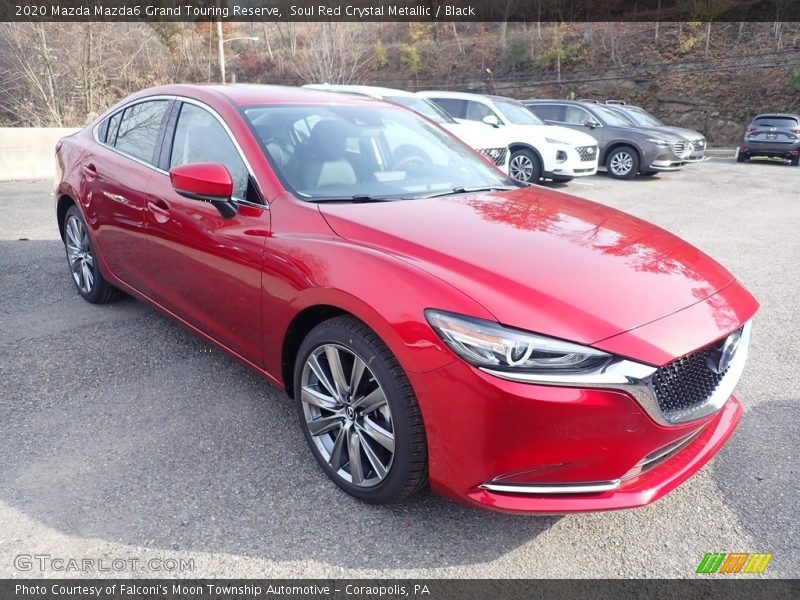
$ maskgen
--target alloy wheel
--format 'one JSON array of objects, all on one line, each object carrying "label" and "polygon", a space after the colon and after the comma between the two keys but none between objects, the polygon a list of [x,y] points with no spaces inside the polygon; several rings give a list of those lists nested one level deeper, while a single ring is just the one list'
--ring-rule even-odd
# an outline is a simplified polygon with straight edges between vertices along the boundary
[{"label": "alloy wheel", "polygon": [[303,366],[300,393],[305,424],[316,448],[337,476],[352,485],[365,488],[374,487],[386,478],[392,466],[395,450],[394,429],[391,411],[384,391],[375,375],[363,359],[349,349],[337,344],[323,344],[313,350]]},{"label": "alloy wheel", "polygon": [[633,167],[633,158],[628,152],[618,152],[610,159],[609,168],[615,175],[623,176],[629,173]]},{"label": "alloy wheel", "polygon": [[509,173],[512,178],[522,181],[527,182],[532,178],[534,167],[533,163],[529,157],[523,154],[518,154],[512,158],[509,167]]},{"label": "alloy wheel", "polygon": [[69,216],[65,226],[67,255],[72,276],[79,289],[85,294],[91,293],[95,283],[95,263],[90,240],[83,223],[76,216]]}]

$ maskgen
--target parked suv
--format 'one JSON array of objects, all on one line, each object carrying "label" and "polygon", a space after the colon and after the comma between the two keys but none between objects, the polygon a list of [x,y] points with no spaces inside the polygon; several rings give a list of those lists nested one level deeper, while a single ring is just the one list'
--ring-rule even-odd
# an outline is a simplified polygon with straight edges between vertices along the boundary
[{"label": "parked suv", "polygon": [[800,165],[800,116],[793,114],[770,113],[757,115],[747,128],[742,143],[737,152],[737,162],[744,162],[753,157],[768,157],[789,159],[794,167]]},{"label": "parked suv", "polygon": [[362,85],[306,84],[303,88],[363,96],[383,100],[409,108],[433,121],[466,144],[492,160],[506,175],[509,171],[509,151],[505,137],[496,132],[488,124],[469,122],[458,122],[432,102],[411,92],[389,88]]},{"label": "parked suv", "polygon": [[688,162],[703,161],[706,147],[706,139],[702,134],[694,130],[666,125],[654,116],[639,106],[631,105],[619,100],[606,100],[605,105],[630,121],[634,125],[640,128],[674,134],[684,138],[691,144],[691,151],[687,158]]},{"label": "parked suv", "polygon": [[552,179],[557,182],[567,182],[576,177],[592,175],[597,172],[597,143],[591,136],[563,127],[548,126],[514,99],[500,96],[486,96],[467,93],[436,91],[417,92],[418,94],[431,100],[458,121],[476,121],[493,125],[497,131],[504,134],[511,152],[509,171],[510,176],[520,181],[536,183],[543,177]]},{"label": "parked suv", "polygon": [[631,126],[629,122],[609,108],[597,103],[554,99],[548,100],[532,100],[521,101],[524,105],[547,123],[560,125],[589,133],[599,144],[600,164],[605,166],[610,176],[619,179],[632,179],[638,173],[650,176],[659,171],[677,170],[687,161],[690,150],[688,143],[685,139],[669,133],[648,131]]}]

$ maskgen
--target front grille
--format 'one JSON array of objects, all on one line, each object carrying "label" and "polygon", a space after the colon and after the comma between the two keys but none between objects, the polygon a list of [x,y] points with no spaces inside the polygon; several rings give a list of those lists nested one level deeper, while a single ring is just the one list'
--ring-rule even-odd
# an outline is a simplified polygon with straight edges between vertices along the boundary
[{"label": "front grille", "polygon": [[576,151],[577,151],[580,157],[581,161],[592,161],[596,160],[597,156],[597,146],[580,146],[576,147]]},{"label": "front grille", "polygon": [[494,161],[497,166],[504,166],[508,149],[506,148],[484,148],[477,151],[489,157]]},{"label": "front grille", "polygon": [[711,369],[710,362],[716,359],[720,351],[719,344],[715,344],[686,355],[656,370],[652,379],[652,383],[656,398],[662,412],[668,419],[672,415],[690,412],[708,400],[725,376],[730,367],[726,368],[722,373],[718,373]]},{"label": "front grille", "polygon": [[698,138],[692,142],[692,146],[694,150],[700,150],[705,148],[705,140],[701,138]]},{"label": "front grille", "polygon": [[673,151],[677,157],[682,158],[686,156],[691,152],[692,148],[689,142],[677,142],[672,144]]}]

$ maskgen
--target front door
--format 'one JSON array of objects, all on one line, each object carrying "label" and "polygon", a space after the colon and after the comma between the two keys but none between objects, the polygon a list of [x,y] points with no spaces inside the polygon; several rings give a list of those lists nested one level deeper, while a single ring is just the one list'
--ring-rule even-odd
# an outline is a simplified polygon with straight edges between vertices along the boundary
[{"label": "front door", "polygon": [[260,202],[251,177],[236,147],[217,118],[203,107],[183,102],[176,122],[169,167],[187,163],[218,162],[227,167],[235,182],[233,196],[239,207],[238,215],[225,220],[211,204],[183,197],[175,192],[167,174],[156,173],[151,180],[147,195],[147,247],[155,300],[167,309],[246,359],[258,365],[263,363],[261,329],[261,271],[264,246],[270,227],[270,213],[267,205]]}]

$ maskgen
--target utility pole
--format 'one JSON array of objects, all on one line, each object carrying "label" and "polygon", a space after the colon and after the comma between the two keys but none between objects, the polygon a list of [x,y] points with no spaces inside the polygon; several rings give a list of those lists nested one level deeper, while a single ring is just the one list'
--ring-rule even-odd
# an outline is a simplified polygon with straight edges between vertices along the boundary
[{"label": "utility pole", "polygon": [[218,48],[218,59],[220,74],[220,80],[222,84],[226,84],[225,60],[224,49],[223,28],[222,19],[220,18],[216,21],[216,25]]}]

